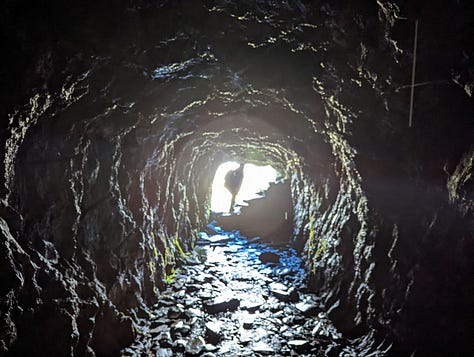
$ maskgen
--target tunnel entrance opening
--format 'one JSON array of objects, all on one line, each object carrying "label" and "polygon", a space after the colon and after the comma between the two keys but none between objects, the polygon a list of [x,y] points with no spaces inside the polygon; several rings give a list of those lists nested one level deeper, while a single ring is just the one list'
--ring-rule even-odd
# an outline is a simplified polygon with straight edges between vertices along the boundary
[{"label": "tunnel entrance opening", "polygon": [[285,245],[291,242],[293,230],[293,206],[291,197],[290,180],[271,166],[259,166],[252,164],[244,164],[243,169],[243,177],[241,186],[235,198],[235,205],[232,205],[232,196],[229,189],[229,175],[237,174],[243,168],[239,163],[231,161],[222,164],[217,168],[212,187],[211,206],[211,221],[227,232],[238,231],[241,235],[251,239],[258,238],[262,242]]},{"label": "tunnel entrance opening", "polygon": [[[247,201],[255,199],[264,198],[263,192],[269,188],[270,184],[276,182],[280,175],[271,165],[259,166],[248,163],[243,166],[243,179],[239,190],[235,198],[235,204],[234,213],[240,212],[240,208],[248,205]],[[231,211],[230,208],[232,196],[228,189],[225,186],[225,180],[226,176],[230,171],[239,169],[240,164],[233,161],[222,163],[217,169],[213,180],[211,198],[211,213],[227,213]]]}]

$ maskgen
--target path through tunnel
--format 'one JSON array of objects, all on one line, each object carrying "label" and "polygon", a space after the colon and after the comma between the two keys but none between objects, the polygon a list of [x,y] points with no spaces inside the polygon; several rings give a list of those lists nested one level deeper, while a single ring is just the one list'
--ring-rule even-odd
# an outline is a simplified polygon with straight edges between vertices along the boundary
[{"label": "path through tunnel", "polygon": [[306,284],[306,274],[297,252],[287,243],[267,241],[263,243],[260,237],[249,238],[241,235],[238,231],[228,232],[213,224],[209,224],[205,232],[201,232],[195,251],[187,259],[185,265],[176,271],[149,316],[139,322],[141,332],[134,344],[122,353],[126,356],[144,355],[171,356],[176,354],[222,356],[289,355],[357,355],[384,354],[389,347],[374,346],[371,339],[349,339],[344,337],[331,322],[318,296],[310,291]]},{"label": "path through tunnel", "polygon": [[[471,350],[473,220],[472,71],[472,5],[469,1],[300,1],[120,1],[113,8],[105,1],[40,4],[31,0],[7,1],[0,23],[6,50],[2,58],[0,99],[2,155],[0,221],[0,356],[43,355],[47,356],[188,355],[409,355],[422,356],[467,355]],[[213,179],[220,165],[227,162],[274,168],[278,174],[262,199],[256,199],[231,214],[211,212]],[[413,42],[416,19],[418,24],[416,55]]]}]

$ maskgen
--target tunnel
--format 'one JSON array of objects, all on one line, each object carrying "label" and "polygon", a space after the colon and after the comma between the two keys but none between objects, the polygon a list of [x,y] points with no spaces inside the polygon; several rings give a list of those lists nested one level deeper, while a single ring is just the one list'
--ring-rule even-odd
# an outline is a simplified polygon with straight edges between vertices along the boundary
[{"label": "tunnel", "polygon": [[[196,336],[215,349],[190,350],[187,338],[174,338],[165,346],[144,329],[158,322],[153,318],[167,309],[169,319],[176,307],[164,297],[170,289],[192,291],[188,282],[197,266],[203,237],[223,236],[234,239],[243,257],[261,248],[270,261],[255,260],[253,267],[278,269],[285,259],[298,259],[304,279],[287,288],[293,292],[283,311],[294,311],[303,296],[314,296],[319,306],[299,319],[298,331],[306,337],[306,344],[284,340],[283,332],[272,333],[281,349],[265,350],[254,334],[246,341],[247,355],[368,356],[466,356],[472,354],[474,165],[473,132],[473,3],[469,1],[339,0],[189,0],[51,1],[7,0],[0,14],[2,45],[1,87],[0,272],[0,356],[63,356],[186,355],[229,356],[238,353],[222,349],[225,340]],[[280,178],[262,196],[233,215],[211,212],[212,182],[219,166],[228,161],[275,168]],[[339,334],[329,339],[310,331],[322,316]],[[279,293],[262,277],[266,304]],[[196,315],[212,313],[210,305],[197,302]],[[208,281],[193,285],[196,295]],[[227,248],[215,245],[208,254]],[[268,321],[278,319],[267,310]],[[244,300],[234,313],[242,312]],[[196,317],[194,325],[206,322]]]}]

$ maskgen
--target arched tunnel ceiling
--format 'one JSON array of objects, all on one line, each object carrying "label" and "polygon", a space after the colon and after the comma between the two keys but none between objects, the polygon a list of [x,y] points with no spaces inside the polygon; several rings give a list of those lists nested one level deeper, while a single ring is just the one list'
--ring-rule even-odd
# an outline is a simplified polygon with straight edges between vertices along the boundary
[{"label": "arched tunnel ceiling", "polygon": [[[472,285],[465,290],[472,248],[472,87],[472,4],[466,1],[443,2],[365,1],[199,1],[181,2],[121,1],[112,7],[104,1],[42,4],[26,0],[7,2],[0,24],[8,54],[3,56],[0,114],[9,119],[2,124],[3,170],[1,217],[1,317],[3,325],[0,340],[14,354],[27,354],[36,345],[51,355],[81,355],[93,349],[98,355],[113,355],[133,339],[133,321],[158,299],[168,271],[183,260],[180,252],[192,249],[199,230],[208,222],[209,189],[216,167],[229,159],[273,166],[290,178],[294,216],[292,241],[303,249],[312,289],[320,295],[336,324],[351,335],[379,342],[385,339],[394,343],[394,353],[465,352],[471,325],[464,312],[470,308]],[[413,128],[408,128],[409,94],[413,53],[413,20],[420,19]],[[53,348],[29,330],[32,325],[49,332],[62,343]],[[111,328],[119,332],[111,342],[99,332]],[[443,317],[433,322],[432,311],[441,311]],[[448,333],[456,325],[465,332]]]}]

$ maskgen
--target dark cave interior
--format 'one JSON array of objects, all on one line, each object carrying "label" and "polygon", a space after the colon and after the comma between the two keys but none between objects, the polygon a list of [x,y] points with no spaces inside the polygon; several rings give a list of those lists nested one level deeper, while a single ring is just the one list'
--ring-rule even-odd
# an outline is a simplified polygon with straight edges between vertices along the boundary
[{"label": "dark cave interior", "polygon": [[[0,219],[0,355],[91,356],[115,356],[135,339],[137,319],[147,315],[152,305],[159,301],[170,270],[184,263],[182,254],[193,250],[201,232],[211,220],[210,189],[216,168],[226,160],[272,166],[286,177],[284,203],[267,202],[221,222],[254,236],[287,241],[301,254],[311,291],[318,295],[332,322],[353,339],[367,335],[377,343],[390,343],[389,355],[448,356],[472,354],[473,256],[474,77],[473,28],[473,1],[337,0],[240,1],[234,0],[153,1],[143,0],[98,1],[52,1],[8,0],[3,3],[0,25],[3,46],[0,97],[2,161]],[[415,20],[419,20],[415,86],[411,87]],[[408,127],[411,88],[414,92],[413,127]],[[289,205],[292,214],[282,223],[280,218]]]}]

